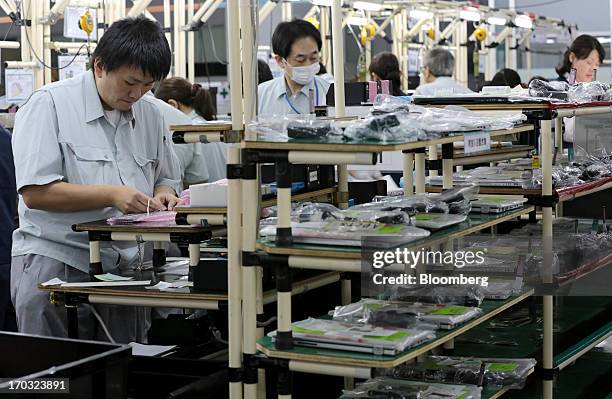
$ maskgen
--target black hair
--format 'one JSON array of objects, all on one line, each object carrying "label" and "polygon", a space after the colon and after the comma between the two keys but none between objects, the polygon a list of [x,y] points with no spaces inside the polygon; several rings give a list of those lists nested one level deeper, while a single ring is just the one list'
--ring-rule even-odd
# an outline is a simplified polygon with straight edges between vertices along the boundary
[{"label": "black hair", "polygon": [[159,81],[168,75],[171,63],[171,52],[162,28],[158,23],[143,16],[132,18],[124,18],[116,21],[108,28],[100,39],[93,54],[93,60],[99,59],[105,71],[110,72],[125,66],[139,68],[146,74],[151,76],[155,81]]},{"label": "black hair", "polygon": [[372,60],[369,66],[369,73],[375,73],[379,76],[381,80],[388,80],[392,82],[392,95],[397,96],[404,95],[401,91],[401,74],[397,57],[393,54],[389,52],[383,52],[376,55]]},{"label": "black hair", "polygon": [[572,65],[570,61],[570,54],[573,53],[580,60],[586,59],[594,49],[598,52],[600,63],[602,63],[605,58],[605,50],[598,40],[593,36],[584,34],[577,37],[572,43],[571,47],[566,50],[560,64],[556,69],[557,73],[562,76],[571,71]]},{"label": "black hair", "polygon": [[216,112],[211,94],[199,84],[192,84],[186,79],[179,77],[174,77],[163,80],[155,91],[155,97],[167,102],[171,99],[193,108],[198,115],[207,120],[212,120],[216,119]]},{"label": "black hair", "polygon": [[260,59],[258,59],[258,83],[262,83],[273,79],[273,76],[269,66],[266,62]]},{"label": "black hair", "polygon": [[492,79],[490,83],[491,86],[509,86],[512,88],[522,84],[520,75],[515,70],[508,68],[504,68],[497,72]]},{"label": "black hair", "polygon": [[327,74],[328,72],[325,66],[322,62],[319,62],[320,68],[318,73],[316,74],[319,75]]},{"label": "black hair", "polygon": [[322,41],[320,32],[309,22],[297,19],[292,21],[278,24],[272,36],[272,47],[274,54],[286,59],[291,52],[292,47],[295,41],[302,38],[309,37],[313,39],[317,44],[319,52],[322,47]]}]

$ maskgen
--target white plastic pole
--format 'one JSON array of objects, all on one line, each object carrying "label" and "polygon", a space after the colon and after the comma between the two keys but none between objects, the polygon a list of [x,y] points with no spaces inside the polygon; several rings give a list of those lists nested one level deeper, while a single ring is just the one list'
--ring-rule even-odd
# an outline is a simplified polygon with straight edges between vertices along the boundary
[{"label": "white plastic pole", "polygon": [[223,2],[225,0],[216,0],[206,12],[202,17],[201,22],[206,23],[218,8]]},{"label": "white plastic pole", "polygon": [[[256,354],[257,305],[256,298],[256,269],[252,266],[241,266],[243,277],[242,283],[243,291],[243,353],[251,355]],[[255,199],[258,195],[258,187],[259,183],[257,179],[242,179],[242,207],[243,211],[242,236],[242,250],[246,253],[254,252],[257,233],[256,229],[258,216],[258,203]],[[244,383],[244,395],[245,399],[257,399],[257,384],[250,384]],[[240,12],[245,11],[243,7]]]},{"label": "white plastic pole", "polygon": [[289,1],[283,1],[281,5],[282,7],[282,21],[291,21],[293,17],[292,14],[292,3]]},{"label": "white plastic pole", "polygon": [[[542,146],[540,155],[541,157],[543,182],[542,185],[542,196],[552,196],[552,161],[551,128],[552,124],[550,120],[543,120],[541,123],[541,140]],[[544,321],[543,330],[543,368],[549,370],[553,368],[554,355],[553,348],[553,296],[547,295],[543,297],[543,316]],[[542,207],[543,221],[543,249],[544,283],[548,283],[552,282],[552,242],[553,236],[552,221],[552,207]],[[552,399],[553,395],[553,381],[545,381],[543,383],[543,393],[545,399]]]},{"label": "white plastic pole", "polygon": [[403,153],[403,166],[404,188],[404,196],[408,197],[414,194],[414,178],[413,174],[414,168],[414,153]]},{"label": "white plastic pole", "polygon": [[[50,25],[46,24],[41,26],[42,34],[43,58],[44,63],[47,65],[51,65],[51,50],[43,44],[47,42],[51,39],[51,33]],[[50,68],[44,68],[43,77],[43,85],[51,83],[52,77]],[[42,11],[43,15],[47,15],[50,10],[50,0],[44,0],[43,5],[43,9]],[[0,49],[1,47],[1,41],[0,43]]]},{"label": "white plastic pole", "polygon": [[344,48],[342,28],[342,17],[341,0],[333,0],[331,9],[332,15],[332,44],[333,60],[334,88],[335,114],[337,117],[341,117],[345,116],[345,103],[344,80]]},{"label": "white plastic pole", "polygon": [[179,6],[177,10],[178,14],[178,45],[179,43],[178,51],[180,63],[179,66],[179,76],[185,78],[187,77],[186,70],[186,32],[179,28],[185,25],[186,14],[186,5],[185,0],[175,0],[175,7]]},{"label": "white plastic pole", "polygon": [[135,0],[133,4],[128,13],[127,12],[127,17],[135,17],[144,12],[145,10],[151,2],[151,0]]},{"label": "white plastic pole", "polygon": [[258,14],[259,23],[260,27],[261,25],[267,18],[271,13],[277,5],[279,3],[272,1],[269,0],[259,9]]},{"label": "white plastic pole", "polygon": [[[191,83],[195,83],[195,37],[193,31],[188,31],[187,34],[187,78]],[[194,17],[194,0],[188,0],[187,10],[187,14],[190,19]]]},{"label": "white plastic pole", "polygon": [[[242,318],[242,277],[240,259],[240,253],[242,248],[241,225],[241,182],[237,179],[228,179],[228,206],[228,314],[229,328],[228,351],[228,366],[233,369],[239,369],[242,365],[242,337],[243,333]],[[228,150],[228,164],[240,164],[240,148],[238,144],[233,144]],[[242,399],[243,395],[242,382],[229,382],[230,399]],[[228,20],[233,20],[231,14],[238,11],[236,0],[228,0],[228,15]],[[230,46],[234,45],[230,41]]]},{"label": "white plastic pole", "polygon": [[[436,145],[432,145],[428,147],[428,160],[432,161],[436,161],[438,158],[437,146]],[[438,170],[432,170],[429,170],[429,176],[438,176]]]},{"label": "white plastic pole", "polygon": [[0,48],[3,49],[16,49],[20,48],[20,43],[15,41],[0,41]]},{"label": "white plastic pole", "polygon": [[251,0],[239,0],[240,8],[241,35],[242,41],[242,53],[241,51],[243,73],[242,77],[243,81],[244,105],[244,119],[245,125],[255,119],[256,115],[257,93],[257,72],[256,61],[254,65],[255,50],[257,47],[254,30],[256,23],[253,19],[254,12],[251,6]]},{"label": "white plastic pole", "polygon": [[415,185],[416,193],[419,194],[425,193],[425,154],[421,152],[415,154],[415,174],[416,180]]},{"label": "white plastic pole", "polygon": [[[169,31],[171,24],[171,13],[170,0],[163,0],[163,24],[166,38],[170,47],[171,51],[173,51],[173,44],[172,35]],[[173,64],[176,64],[174,57],[173,58]]]}]

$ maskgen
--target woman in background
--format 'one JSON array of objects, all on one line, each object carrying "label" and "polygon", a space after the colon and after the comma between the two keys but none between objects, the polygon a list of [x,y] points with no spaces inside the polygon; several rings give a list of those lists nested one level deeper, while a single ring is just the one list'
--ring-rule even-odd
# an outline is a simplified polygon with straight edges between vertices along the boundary
[{"label": "woman in background", "polygon": [[[210,93],[199,84],[193,84],[185,79],[178,77],[174,77],[163,80],[155,92],[155,96],[187,115],[191,120],[193,124],[203,124],[208,121],[216,119],[216,113]],[[205,161],[207,165],[209,174],[209,182],[217,181],[226,177],[227,147],[227,143],[209,143],[201,145]]]},{"label": "woman in background", "polygon": [[372,80],[388,80],[392,82],[392,96],[401,96],[405,95],[401,90],[401,72],[399,66],[399,62],[396,56],[389,52],[383,52],[378,54],[373,58],[369,67],[369,70]]},{"label": "woman in background", "polygon": [[[596,71],[605,58],[605,51],[600,43],[595,37],[585,34],[577,37],[572,43],[569,49],[567,49],[562,59],[560,65],[555,69],[559,76],[558,80],[565,81],[571,83],[575,83],[590,82],[596,79]],[[570,82],[570,76],[575,69],[575,82]]]},{"label": "woman in background", "polygon": [[[577,83],[590,82],[596,80],[596,73],[598,68],[605,58],[605,51],[600,43],[595,37],[585,34],[577,37],[566,51],[562,59],[560,65],[555,69],[559,76],[558,80],[567,82],[573,84]],[[574,143],[575,118],[564,118],[565,128],[563,135],[563,141],[567,143]]]}]

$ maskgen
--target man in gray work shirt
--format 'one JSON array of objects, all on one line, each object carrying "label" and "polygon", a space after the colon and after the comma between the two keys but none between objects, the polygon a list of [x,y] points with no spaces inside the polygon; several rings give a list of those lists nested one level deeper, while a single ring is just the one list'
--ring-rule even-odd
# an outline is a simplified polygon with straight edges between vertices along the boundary
[{"label": "man in gray work shirt", "polygon": [[[143,95],[169,72],[171,53],[162,29],[158,24],[143,17],[122,19],[114,23],[101,38],[92,57],[92,69],[77,77],[45,86],[35,92],[17,114],[12,142],[19,199],[20,228],[13,235],[11,293],[17,314],[19,332],[66,337],[66,311],[49,303],[48,294],[36,286],[54,277],[71,281],[88,280],[89,257],[87,233],[72,233],[71,224],[110,218],[125,213],[140,213],[152,209],[173,209],[178,200],[176,194],[179,188],[180,171],[164,121],[155,104]],[[145,331],[137,331],[142,324],[143,309],[96,307],[116,341],[125,341],[143,338]],[[134,243],[114,242],[102,248],[102,265],[104,270],[125,269],[135,261],[137,251]],[[80,338],[93,339],[103,338],[89,308],[79,308]]]}]

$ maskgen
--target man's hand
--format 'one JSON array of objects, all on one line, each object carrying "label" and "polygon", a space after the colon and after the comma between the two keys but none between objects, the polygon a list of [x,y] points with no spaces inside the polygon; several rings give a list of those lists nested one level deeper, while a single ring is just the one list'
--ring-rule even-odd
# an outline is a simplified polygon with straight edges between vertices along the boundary
[{"label": "man's hand", "polygon": [[160,203],[165,206],[166,209],[170,211],[174,210],[175,206],[180,203],[180,199],[176,197],[174,190],[168,187],[164,186],[158,186],[155,190],[155,194],[154,199]]},{"label": "man's hand", "polygon": [[125,214],[134,213],[145,213],[149,211],[166,210],[166,206],[156,197],[152,198],[133,188],[128,186],[113,186],[111,197],[114,206]]}]

